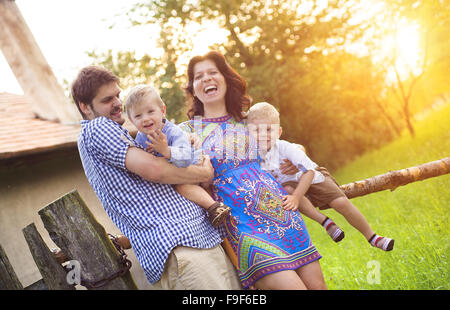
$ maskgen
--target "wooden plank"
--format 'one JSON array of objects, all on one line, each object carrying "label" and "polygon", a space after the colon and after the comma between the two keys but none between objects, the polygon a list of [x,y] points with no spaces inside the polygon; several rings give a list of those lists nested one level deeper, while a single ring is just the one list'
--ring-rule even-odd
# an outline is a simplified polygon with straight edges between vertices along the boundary
[{"label": "wooden plank", "polygon": [[80,117],[74,105],[72,105],[64,93],[64,90],[58,82],[51,68],[47,62],[36,41],[21,13],[15,1],[5,0],[0,0],[0,47],[2,52],[17,80],[26,95],[33,99],[31,103],[34,112],[41,118],[53,121],[59,121],[63,123],[76,123]]},{"label": "wooden plank", "polygon": [[53,254],[47,246],[36,228],[35,224],[33,222],[22,230],[27,243],[34,260],[42,276],[42,278],[46,286],[50,290],[73,290],[75,289],[74,285],[68,284],[67,278],[67,274],[62,265],[58,263]]},{"label": "wooden plank", "polygon": [[[70,259],[78,262],[81,269],[81,280],[93,283],[107,278],[119,271],[124,266],[119,263],[120,255],[108,236],[103,226],[99,224],[82,199],[76,189],[45,207],[38,212],[51,238],[55,243]],[[129,271],[129,269],[124,275],[116,278],[98,289],[106,290],[109,289],[116,289],[120,290],[129,289],[138,289]]]},{"label": "wooden plank", "polygon": [[48,288],[43,279],[41,279],[24,288],[24,290],[48,290]]},{"label": "wooden plank", "polygon": [[0,244],[0,290],[20,290],[24,288],[18,279],[16,273],[11,265],[6,253]]}]

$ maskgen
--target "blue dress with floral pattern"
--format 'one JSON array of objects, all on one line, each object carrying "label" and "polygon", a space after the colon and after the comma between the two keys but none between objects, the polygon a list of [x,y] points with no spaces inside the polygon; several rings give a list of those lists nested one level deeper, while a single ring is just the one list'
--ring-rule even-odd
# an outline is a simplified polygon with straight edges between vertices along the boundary
[{"label": "blue dress with floral pattern", "polygon": [[304,222],[299,212],[285,211],[282,207],[282,196],[287,194],[279,183],[267,172],[261,169],[260,158],[257,154],[256,141],[249,136],[245,121],[237,122],[229,116],[219,118],[190,120],[179,125],[182,129],[197,136],[201,141],[204,154],[210,156],[215,172],[212,187],[213,198],[231,207],[231,216],[227,218],[224,227],[227,238],[237,259],[238,269],[243,287],[247,288],[266,275],[283,270],[293,270],[321,258],[320,254],[312,243]]}]

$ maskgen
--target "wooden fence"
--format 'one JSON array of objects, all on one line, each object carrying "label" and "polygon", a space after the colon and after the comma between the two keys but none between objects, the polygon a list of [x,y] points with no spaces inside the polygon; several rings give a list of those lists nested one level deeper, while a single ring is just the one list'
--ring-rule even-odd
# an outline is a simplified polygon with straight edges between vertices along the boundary
[{"label": "wooden fence", "polygon": [[51,251],[37,230],[35,224],[31,223],[22,230],[32,256],[41,274],[42,279],[24,288],[18,279],[1,245],[0,246],[0,290],[16,290],[20,289],[43,290],[74,290],[79,285],[95,290],[126,289],[138,289],[129,271],[131,264],[120,245],[119,238],[106,233],[105,229],[94,217],[76,190],[74,190],[60,198],[38,211],[41,219],[52,240],[59,248]]}]

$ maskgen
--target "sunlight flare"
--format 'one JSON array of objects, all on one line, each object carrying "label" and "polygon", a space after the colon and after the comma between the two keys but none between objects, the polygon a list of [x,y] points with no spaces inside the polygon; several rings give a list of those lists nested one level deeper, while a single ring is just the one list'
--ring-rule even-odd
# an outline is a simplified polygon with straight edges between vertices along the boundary
[{"label": "sunlight flare", "polygon": [[[395,32],[388,37],[385,41],[386,45],[386,53],[393,55],[395,62],[395,67],[397,70],[401,79],[404,79],[413,76],[417,76],[422,73],[423,61],[423,53],[420,40],[419,27],[417,24],[413,24],[403,21],[397,25],[397,27]],[[395,80],[395,73],[393,69],[390,76]]]}]

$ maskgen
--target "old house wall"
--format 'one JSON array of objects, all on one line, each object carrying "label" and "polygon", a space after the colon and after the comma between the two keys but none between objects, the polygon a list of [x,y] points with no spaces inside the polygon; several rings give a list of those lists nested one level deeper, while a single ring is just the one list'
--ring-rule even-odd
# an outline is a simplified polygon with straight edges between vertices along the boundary
[{"label": "old house wall", "polygon": [[[0,164],[0,243],[5,250],[13,267],[24,287],[28,286],[41,278],[40,274],[34,262],[22,232],[24,227],[33,222],[49,247],[52,248],[56,247],[46,231],[38,214],[38,210],[72,190],[77,189],[89,208],[97,219],[105,228],[108,233],[119,234],[120,232],[108,217],[87,180],[76,149],[72,149],[50,154],[37,156],[31,158],[12,161]],[[152,289],[132,250],[125,250],[132,263],[131,273],[140,289]]]}]

